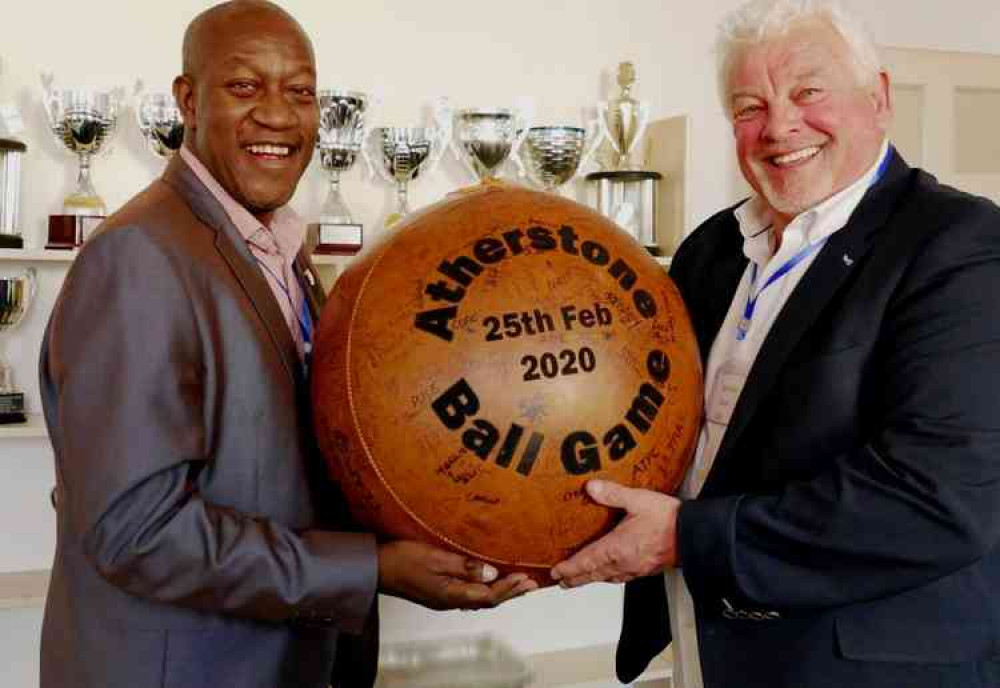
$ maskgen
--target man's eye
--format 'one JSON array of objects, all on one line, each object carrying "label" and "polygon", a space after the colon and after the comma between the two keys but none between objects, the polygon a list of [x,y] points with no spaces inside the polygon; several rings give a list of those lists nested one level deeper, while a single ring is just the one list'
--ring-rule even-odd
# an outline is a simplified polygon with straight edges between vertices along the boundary
[{"label": "man's eye", "polygon": [[761,112],[763,108],[759,105],[746,105],[735,108],[733,115],[734,119],[740,121],[749,119]]},{"label": "man's eye", "polygon": [[816,98],[822,94],[822,90],[818,88],[812,87],[802,89],[799,93],[799,100],[812,100]]},{"label": "man's eye", "polygon": [[228,85],[229,90],[235,95],[242,97],[250,96],[254,94],[256,90],[255,85],[251,82],[233,82]]},{"label": "man's eye", "polygon": [[311,99],[315,97],[315,88],[308,86],[297,86],[290,89],[292,93],[301,98],[306,99]]}]

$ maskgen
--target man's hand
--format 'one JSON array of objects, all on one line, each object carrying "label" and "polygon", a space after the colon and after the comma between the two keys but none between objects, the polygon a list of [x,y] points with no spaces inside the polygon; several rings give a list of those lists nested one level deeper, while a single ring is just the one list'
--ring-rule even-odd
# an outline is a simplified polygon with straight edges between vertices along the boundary
[{"label": "man's hand", "polygon": [[424,543],[409,541],[393,541],[378,546],[379,591],[403,598],[434,610],[455,609],[476,609],[492,607],[537,588],[537,584],[522,573],[512,574],[496,581],[498,573],[493,566]]},{"label": "man's hand", "polygon": [[642,489],[632,489],[609,481],[591,480],[585,485],[589,496],[599,504],[624,509],[626,513],[623,519],[611,532],[582,549],[570,558],[556,565],[551,571],[551,576],[563,587],[574,587],[597,581],[626,582],[634,578],[652,574],[678,565],[676,547],[676,521],[680,500],[665,494]]}]

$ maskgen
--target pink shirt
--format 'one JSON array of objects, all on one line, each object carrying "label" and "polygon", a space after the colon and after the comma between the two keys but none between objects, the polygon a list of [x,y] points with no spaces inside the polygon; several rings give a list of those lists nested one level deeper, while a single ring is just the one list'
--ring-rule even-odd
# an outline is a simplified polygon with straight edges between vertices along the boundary
[{"label": "pink shirt", "polygon": [[181,156],[194,173],[222,206],[232,222],[244,239],[251,253],[255,258],[284,316],[286,323],[295,342],[300,358],[304,358],[305,346],[300,320],[303,315],[304,294],[292,266],[305,238],[306,226],[300,217],[288,206],[283,206],[274,212],[270,227],[264,225],[234,199],[215,179],[209,171],[185,145],[179,151]]}]

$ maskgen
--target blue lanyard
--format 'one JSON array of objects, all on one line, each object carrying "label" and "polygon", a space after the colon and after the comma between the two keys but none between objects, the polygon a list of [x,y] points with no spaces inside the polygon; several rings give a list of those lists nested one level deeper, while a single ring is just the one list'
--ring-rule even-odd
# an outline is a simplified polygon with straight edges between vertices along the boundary
[{"label": "blue lanyard", "polygon": [[[751,277],[747,300],[742,317],[737,326],[737,341],[744,341],[748,333],[752,321],[758,298],[768,287],[783,277],[807,257],[823,246],[829,237],[825,237],[820,241],[806,246],[790,258],[755,292],[755,288],[757,276],[757,266],[755,262],[751,263]],[[890,146],[883,157],[870,186],[878,182],[884,174],[892,157],[892,147]]]},{"label": "blue lanyard", "polygon": [[[303,294],[302,306],[296,317],[304,345],[303,347],[307,363],[311,352],[311,347],[313,324],[311,314],[309,311],[307,300]],[[256,256],[254,257],[259,266],[267,272],[275,281],[284,293],[294,313],[295,309],[295,304],[285,281],[277,276],[274,271]]]},{"label": "blue lanyard", "polygon": [[767,288],[782,278],[806,258],[825,244],[829,237],[824,237],[821,241],[808,245],[799,251],[780,266],[755,293],[755,288],[757,276],[757,263],[751,263],[751,277],[746,304],[744,309],[743,316],[737,326],[737,340],[741,342],[745,339],[751,324],[758,299]]}]

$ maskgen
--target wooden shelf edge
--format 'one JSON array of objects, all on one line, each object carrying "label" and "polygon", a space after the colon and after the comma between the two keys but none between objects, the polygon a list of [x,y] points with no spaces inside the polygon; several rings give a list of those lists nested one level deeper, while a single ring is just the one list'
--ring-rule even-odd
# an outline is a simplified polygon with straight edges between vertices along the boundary
[{"label": "wooden shelf edge", "polygon": [[0,424],[0,440],[9,439],[43,439],[48,437],[47,427],[45,423],[44,418],[41,414],[27,414],[28,418],[27,423],[7,424]]},{"label": "wooden shelf edge", "polygon": [[48,587],[50,571],[46,569],[6,572],[0,573],[0,610],[6,610],[43,607]]},{"label": "wooden shelf edge", "polygon": [[0,260],[4,261],[25,262],[69,262],[73,261],[78,253],[78,250],[57,250],[35,249],[0,249]]}]

